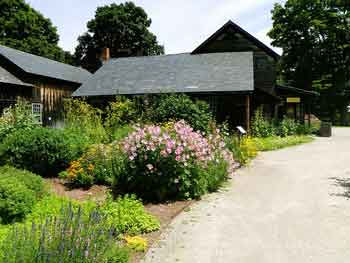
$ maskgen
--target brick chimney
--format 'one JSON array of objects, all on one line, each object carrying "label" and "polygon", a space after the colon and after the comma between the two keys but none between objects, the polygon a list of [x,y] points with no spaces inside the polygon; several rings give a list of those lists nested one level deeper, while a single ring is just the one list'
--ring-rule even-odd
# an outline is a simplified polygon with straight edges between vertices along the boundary
[{"label": "brick chimney", "polygon": [[108,47],[104,47],[102,50],[100,58],[102,62],[102,63],[106,63],[110,58],[110,49]]}]

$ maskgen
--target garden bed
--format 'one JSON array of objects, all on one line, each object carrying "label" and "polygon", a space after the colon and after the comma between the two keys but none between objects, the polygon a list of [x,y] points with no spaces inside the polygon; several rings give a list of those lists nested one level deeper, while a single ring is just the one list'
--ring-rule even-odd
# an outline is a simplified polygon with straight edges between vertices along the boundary
[{"label": "garden bed", "polygon": [[[188,201],[179,201],[156,204],[145,204],[145,211],[159,219],[161,225],[160,230],[149,233],[140,236],[148,240],[148,248],[152,246],[159,238],[162,232],[167,228],[174,218],[196,201],[190,200]],[[52,178],[50,179],[46,179],[46,183],[47,182],[51,191],[57,195],[80,201],[88,201],[88,200],[100,202],[106,199],[108,190],[108,188],[104,186],[93,185],[90,189],[71,189],[65,185],[65,181],[61,179]],[[143,257],[147,251],[143,252],[139,252],[131,254],[130,262],[135,263],[139,262]]]}]

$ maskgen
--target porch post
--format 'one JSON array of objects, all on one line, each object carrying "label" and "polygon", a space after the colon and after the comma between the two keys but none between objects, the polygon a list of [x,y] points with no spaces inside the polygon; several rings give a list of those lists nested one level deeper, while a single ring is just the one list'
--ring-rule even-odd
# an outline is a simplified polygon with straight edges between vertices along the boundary
[{"label": "porch post", "polygon": [[308,112],[308,127],[311,127],[311,107],[310,103],[307,104]]},{"label": "porch post", "polygon": [[250,107],[251,102],[250,99],[251,101],[250,95],[246,95],[246,104],[245,102],[246,106],[246,125],[247,133],[250,134],[250,109],[251,105]]}]

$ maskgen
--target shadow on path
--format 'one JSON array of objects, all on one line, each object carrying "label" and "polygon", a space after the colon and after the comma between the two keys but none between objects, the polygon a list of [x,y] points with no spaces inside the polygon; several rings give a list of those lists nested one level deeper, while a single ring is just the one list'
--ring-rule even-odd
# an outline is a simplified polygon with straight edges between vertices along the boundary
[{"label": "shadow on path", "polygon": [[337,196],[344,197],[350,200],[350,178],[345,178],[331,177],[330,180],[332,180],[335,186],[342,187],[344,191],[343,193],[333,193],[330,195],[334,196]]}]

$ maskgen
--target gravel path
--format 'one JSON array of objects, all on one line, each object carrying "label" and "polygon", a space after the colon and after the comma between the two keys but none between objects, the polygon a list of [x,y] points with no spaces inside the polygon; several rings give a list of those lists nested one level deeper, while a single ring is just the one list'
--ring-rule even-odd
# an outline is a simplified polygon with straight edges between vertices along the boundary
[{"label": "gravel path", "polygon": [[318,138],[312,143],[277,151],[260,154],[249,167],[240,169],[236,177],[230,181],[229,185],[220,192],[209,195],[176,218],[160,240],[147,254],[144,263],[228,263],[300,263],[306,262],[325,263],[350,263],[350,200],[347,199],[350,195],[342,185],[350,185],[350,128],[335,128],[333,138]]}]

